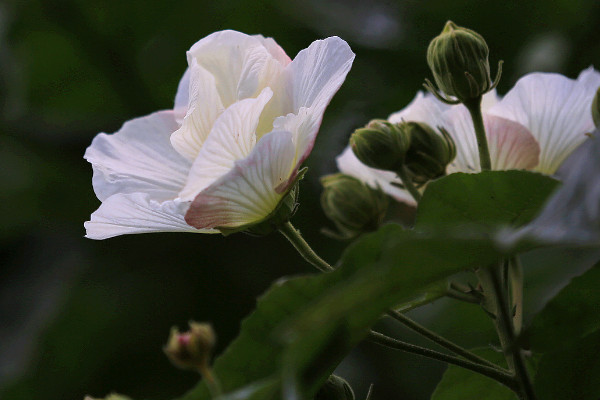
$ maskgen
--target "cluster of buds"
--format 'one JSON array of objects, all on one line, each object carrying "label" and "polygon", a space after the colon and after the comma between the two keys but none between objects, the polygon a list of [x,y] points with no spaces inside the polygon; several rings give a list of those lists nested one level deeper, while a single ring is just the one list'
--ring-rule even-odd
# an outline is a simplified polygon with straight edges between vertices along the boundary
[{"label": "cluster of buds", "polygon": [[182,333],[176,327],[172,327],[167,344],[164,348],[164,352],[174,365],[183,369],[192,369],[200,371],[207,369],[210,364],[211,353],[216,341],[216,336],[210,324],[189,321],[189,331]]},{"label": "cluster of buds", "polygon": [[429,181],[445,175],[447,165],[456,157],[456,148],[453,140],[445,129],[439,127],[439,133],[426,124],[421,122],[405,121],[395,124],[385,121],[373,120],[365,128],[357,129],[353,134],[350,140],[350,145],[357,158],[363,163],[373,168],[395,172],[399,175],[407,177],[414,184],[420,187]]},{"label": "cluster of buds", "polygon": [[475,31],[458,26],[449,20],[440,35],[432,40],[427,50],[427,61],[439,90],[445,94],[456,99],[449,98],[440,94],[428,80],[425,87],[443,101],[450,104],[478,102],[483,95],[496,87],[500,79],[502,62],[500,62],[496,78],[492,82],[490,74],[489,49],[483,37]]}]

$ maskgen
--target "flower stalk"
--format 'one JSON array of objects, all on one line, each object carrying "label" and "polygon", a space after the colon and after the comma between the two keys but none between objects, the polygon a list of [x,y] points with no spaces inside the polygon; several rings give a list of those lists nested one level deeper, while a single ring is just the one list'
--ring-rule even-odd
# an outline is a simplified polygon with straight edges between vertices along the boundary
[{"label": "flower stalk", "polygon": [[491,170],[491,159],[488,146],[486,133],[481,110],[481,103],[482,99],[481,96],[475,99],[465,102],[464,104],[471,116],[473,123],[477,141],[479,156],[481,169],[482,171]]}]

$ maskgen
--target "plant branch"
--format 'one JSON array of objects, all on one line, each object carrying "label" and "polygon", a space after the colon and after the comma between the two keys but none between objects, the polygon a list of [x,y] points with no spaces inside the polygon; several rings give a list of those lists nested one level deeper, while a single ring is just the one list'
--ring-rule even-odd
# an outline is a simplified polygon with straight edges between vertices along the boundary
[{"label": "plant branch", "polygon": [[407,343],[387,336],[375,331],[370,331],[366,340],[395,350],[399,350],[455,365],[481,374],[499,382],[513,390],[517,389],[515,380],[513,376],[507,373],[494,368],[457,357],[449,355],[426,348]]},{"label": "plant branch", "polygon": [[448,340],[423,326],[401,313],[391,310],[387,312],[387,314],[410,329],[437,344],[470,361],[483,365],[485,365],[491,368],[499,369],[500,367],[493,363]]}]

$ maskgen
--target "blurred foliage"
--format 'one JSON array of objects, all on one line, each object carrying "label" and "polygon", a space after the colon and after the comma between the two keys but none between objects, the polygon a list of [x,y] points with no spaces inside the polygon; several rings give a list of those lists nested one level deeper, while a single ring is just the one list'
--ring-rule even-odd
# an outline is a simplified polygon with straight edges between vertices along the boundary
[{"label": "blurred foliage", "polygon": [[[0,4],[0,216],[4,227],[0,232],[0,317],[0,397],[8,399],[82,399],[86,393],[101,397],[112,390],[148,400],[166,398],[183,393],[197,381],[196,375],[175,370],[160,351],[171,325],[183,325],[189,319],[212,321],[219,336],[218,353],[238,334],[241,319],[255,308],[255,300],[277,277],[312,271],[283,239],[275,234],[261,239],[238,234],[228,237],[175,234],[159,234],[121,237],[98,243],[84,239],[83,223],[99,204],[91,188],[91,168],[81,157],[97,131],[114,132],[127,119],[171,106],[178,80],[186,66],[185,51],[197,40],[214,31],[228,28],[274,37],[291,56],[322,36],[337,35],[347,40],[357,55],[354,67],[327,112],[301,190],[302,205],[294,221],[324,259],[337,260],[343,245],[318,234],[325,220],[318,205],[319,177],[335,170],[334,158],[344,147],[350,132],[373,118],[384,117],[407,104],[429,74],[424,57],[428,41],[439,32],[447,18],[480,32],[487,39],[493,64],[501,58],[507,61],[499,92],[503,93],[524,73],[534,70],[552,70],[573,77],[590,64],[600,65],[600,3],[593,0],[551,0],[543,2],[499,1],[375,1],[343,0],[165,1],[8,0]],[[370,382],[375,382],[375,398],[426,399],[443,371],[439,364],[398,353],[388,353],[364,343],[339,368],[362,398]],[[448,311],[445,299],[415,311],[415,316],[461,342],[477,336],[483,345],[491,327],[464,304],[465,312]],[[539,298],[546,296],[545,287],[558,291],[567,281],[559,279],[541,288],[536,279],[525,284],[538,287]],[[543,253],[530,256],[530,264],[540,270],[540,258],[556,264],[556,258]],[[357,371],[362,365],[372,366],[366,375]],[[475,328],[466,333],[458,328],[467,324]],[[537,273],[549,282],[553,278]]]}]

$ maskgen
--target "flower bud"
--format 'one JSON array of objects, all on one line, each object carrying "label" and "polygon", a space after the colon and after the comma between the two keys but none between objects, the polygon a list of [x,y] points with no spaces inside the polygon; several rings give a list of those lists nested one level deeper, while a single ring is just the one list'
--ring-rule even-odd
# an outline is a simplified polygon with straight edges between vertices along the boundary
[{"label": "flower bud", "polygon": [[357,129],[352,135],[350,139],[350,145],[357,158],[364,164],[370,167],[378,169],[395,171],[402,163],[409,144],[409,139],[402,131],[397,128],[397,125],[384,120],[372,120],[363,128]]},{"label": "flower bud", "polygon": [[474,31],[459,26],[448,20],[441,34],[430,42],[427,52],[427,62],[432,72],[439,89],[447,95],[456,97],[460,102],[476,99],[493,88],[495,84],[492,84],[490,73],[489,57],[489,49],[483,37]]},{"label": "flower bud", "polygon": [[592,115],[594,123],[597,129],[600,129],[600,87],[599,87],[593,100],[592,107]]},{"label": "flower bud", "polygon": [[410,137],[411,146],[407,152],[404,166],[407,169],[414,184],[418,186],[425,184],[429,181],[445,175],[447,165],[454,160],[456,153],[456,148],[453,140],[445,129],[439,127],[441,135],[428,125],[420,122],[404,122],[399,125]]},{"label": "flower bud", "polygon": [[206,323],[201,323],[190,321],[189,324],[190,330],[181,334],[176,327],[172,327],[168,341],[164,349],[164,351],[173,364],[182,369],[191,369],[202,370],[208,368],[211,353],[216,341],[215,335],[211,325]]},{"label": "flower bud", "polygon": [[352,239],[363,233],[376,230],[382,222],[388,207],[389,201],[381,189],[373,189],[357,179],[348,175],[339,173],[320,178],[324,189],[321,196],[321,204],[326,216],[333,221],[340,234],[326,231],[331,236],[343,239]]},{"label": "flower bud", "polygon": [[354,392],[348,382],[342,378],[334,375],[331,375],[325,383],[319,390],[315,396],[313,400],[354,400],[355,398]]}]

